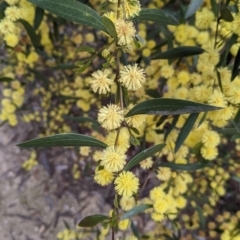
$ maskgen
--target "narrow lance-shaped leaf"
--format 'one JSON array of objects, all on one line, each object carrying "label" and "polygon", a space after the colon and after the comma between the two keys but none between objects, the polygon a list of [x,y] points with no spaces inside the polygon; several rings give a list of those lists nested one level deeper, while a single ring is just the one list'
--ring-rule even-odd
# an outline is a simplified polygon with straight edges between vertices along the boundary
[{"label": "narrow lance-shaped leaf", "polygon": [[31,140],[18,144],[17,145],[17,146],[25,148],[40,147],[45,147],[64,146],[87,146],[104,148],[108,146],[104,143],[92,137],[80,134],[69,133],[65,133],[63,134],[58,134],[42,138],[39,138]]},{"label": "narrow lance-shaped leaf", "polygon": [[128,162],[128,163],[124,168],[123,170],[128,171],[132,168],[138,164],[142,161],[149,157],[153,156],[156,153],[162,150],[162,148],[166,145],[164,144],[159,144],[144,150],[138,154]]},{"label": "narrow lance-shaped leaf", "polygon": [[198,117],[199,113],[194,113],[190,115],[189,116],[183,126],[180,132],[176,141],[175,148],[175,153],[177,152],[189,134],[193,127]]},{"label": "narrow lance-shaped leaf", "polygon": [[9,82],[14,80],[14,79],[7,77],[0,77],[0,82]]},{"label": "narrow lance-shaped leaf", "polygon": [[200,54],[204,52],[204,50],[203,49],[199,47],[189,46],[179,46],[181,47],[172,48],[164,52],[156,53],[153,54],[152,59],[166,59],[173,60],[179,58],[191,56]]},{"label": "narrow lance-shaped leaf", "polygon": [[85,218],[78,223],[78,226],[83,227],[92,227],[104,221],[105,220],[109,219],[109,217],[104,215],[96,214],[97,215],[93,215],[85,217]]},{"label": "narrow lance-shaped leaf", "polygon": [[189,5],[185,14],[185,19],[190,17],[191,16],[202,6],[203,2],[203,0],[191,0],[190,4]]},{"label": "narrow lance-shaped leaf", "polygon": [[30,2],[36,5],[57,15],[58,16],[71,21],[88,26],[92,27],[96,29],[105,31],[106,33],[106,29],[102,21],[102,19],[100,15],[94,10],[86,5],[75,0],[43,0],[27,0]]},{"label": "narrow lance-shaped leaf", "polygon": [[160,24],[161,26],[168,25],[177,25],[179,24],[177,20],[169,13],[160,9],[142,9],[139,14],[139,15],[134,17],[133,20],[142,21],[151,21]]},{"label": "narrow lance-shaped leaf", "polygon": [[175,127],[179,118],[180,115],[175,115],[173,118],[173,120],[171,124],[167,130],[166,131],[164,135],[164,140],[165,142],[167,138],[170,133]]},{"label": "narrow lance-shaped leaf", "polygon": [[118,40],[117,35],[117,34],[114,23],[111,21],[112,20],[108,18],[104,16],[103,15],[102,20],[104,25],[107,30],[107,31],[112,38],[113,38],[116,43],[117,43]]},{"label": "narrow lance-shaped leaf", "polygon": [[220,110],[221,108],[214,106],[199,103],[180,99],[159,98],[161,99],[153,99],[147,100],[136,105],[127,113],[125,117],[129,117],[135,115],[141,114],[156,115],[177,115],[191,113],[196,113],[210,111],[216,110]]},{"label": "narrow lance-shaped leaf", "polygon": [[236,128],[227,128],[225,129],[220,129],[216,130],[218,133],[228,135],[232,135],[237,133],[237,132]]},{"label": "narrow lance-shaped leaf", "polygon": [[139,205],[133,208],[122,215],[121,220],[123,220],[131,218],[131,217],[140,213],[146,210],[147,209],[152,207],[152,205],[150,204],[143,204]]},{"label": "narrow lance-shaped leaf", "polygon": [[27,32],[32,42],[33,46],[37,49],[40,45],[40,38],[36,33],[34,29],[28,22],[23,19],[19,19],[18,21],[23,25]]},{"label": "narrow lance-shaped leaf", "polygon": [[35,30],[37,30],[41,23],[43,19],[44,15],[44,10],[42,8],[36,7],[35,12],[34,24],[33,25]]},{"label": "narrow lance-shaped leaf", "polygon": [[224,19],[223,20],[228,22],[232,22],[234,19],[231,12],[228,8],[225,8],[221,10],[220,19]]},{"label": "narrow lance-shaped leaf", "polygon": [[88,122],[92,123],[93,128],[97,131],[99,130],[100,126],[98,122],[94,119],[89,117],[77,117],[65,115],[64,114],[63,118],[66,119],[74,121],[81,123]]},{"label": "narrow lance-shaped leaf", "polygon": [[159,164],[160,167],[167,167],[172,169],[173,170],[190,171],[192,171],[204,168],[205,167],[209,164],[209,161],[204,161],[200,162],[187,164],[177,164],[168,162],[164,162]]},{"label": "narrow lance-shaped leaf", "polygon": [[84,45],[80,46],[75,50],[78,52],[86,52],[95,53],[95,49],[91,47]]},{"label": "narrow lance-shaped leaf", "polygon": [[240,47],[239,47],[234,63],[232,71],[231,80],[232,81],[234,80],[237,75],[238,77],[238,75],[240,71]]}]

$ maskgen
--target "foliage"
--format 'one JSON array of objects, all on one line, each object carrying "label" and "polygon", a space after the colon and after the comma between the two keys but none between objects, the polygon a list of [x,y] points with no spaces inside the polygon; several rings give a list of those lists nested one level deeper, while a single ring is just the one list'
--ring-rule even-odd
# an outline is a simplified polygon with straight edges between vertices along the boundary
[{"label": "foliage", "polygon": [[[29,148],[42,147],[76,147],[70,150],[77,152],[79,160],[69,166],[69,186],[90,175],[99,186],[115,191],[112,197],[105,196],[111,203],[112,210],[109,215],[98,213],[83,218],[78,225],[84,227],[96,228],[99,239],[106,239],[108,234],[114,239],[115,234],[120,234],[123,239],[194,239],[194,236],[216,239],[238,239],[240,235],[237,230],[240,222],[240,212],[235,215],[237,204],[229,207],[227,203],[238,198],[233,195],[235,183],[239,181],[239,165],[236,160],[239,154],[240,87],[239,68],[240,54],[239,45],[240,33],[239,28],[240,4],[232,1],[191,1],[188,6],[178,2],[174,4],[170,1],[147,1],[145,5],[136,0],[89,1],[86,5],[83,1],[45,0],[5,0],[0,6],[1,16],[0,29],[6,57],[2,62],[3,68],[0,79],[2,83],[2,94],[0,118],[1,123],[15,127],[19,122],[36,123],[39,131],[37,138],[17,144],[21,147]],[[36,156],[43,150],[33,151],[29,159],[22,164],[22,168],[29,171],[37,166]],[[57,235],[58,239],[79,238],[77,231],[67,229]],[[138,225],[131,224],[134,236],[129,236],[130,219],[135,219]],[[143,227],[148,222],[154,222],[152,229],[147,229]],[[142,220],[142,227],[137,218]]]}]

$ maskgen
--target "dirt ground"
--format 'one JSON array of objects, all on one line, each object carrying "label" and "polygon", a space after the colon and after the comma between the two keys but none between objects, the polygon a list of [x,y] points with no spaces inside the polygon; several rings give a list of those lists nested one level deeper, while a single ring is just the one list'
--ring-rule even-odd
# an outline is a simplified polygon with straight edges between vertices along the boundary
[{"label": "dirt ground", "polygon": [[85,216],[98,213],[107,213],[110,208],[105,202],[100,193],[96,191],[86,191],[83,187],[77,198],[67,191],[60,197],[56,193],[59,187],[54,179],[58,175],[50,177],[48,173],[40,163],[32,172],[26,173],[22,172],[21,166],[22,162],[28,158],[29,154],[29,150],[23,150],[14,145],[25,140],[28,135],[33,133],[34,129],[25,124],[20,124],[16,127],[12,128],[7,125],[2,126],[0,130],[0,227],[1,239],[10,240],[41,240],[39,239],[55,240],[58,232],[66,228],[66,224],[75,229],[77,222]]}]

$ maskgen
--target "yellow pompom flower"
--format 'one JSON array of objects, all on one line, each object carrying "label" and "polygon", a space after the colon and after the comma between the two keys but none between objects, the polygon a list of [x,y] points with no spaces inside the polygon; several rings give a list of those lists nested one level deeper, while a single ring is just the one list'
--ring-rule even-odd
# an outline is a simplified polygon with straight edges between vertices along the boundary
[{"label": "yellow pompom flower", "polygon": [[170,168],[164,167],[159,167],[158,170],[157,178],[160,180],[164,181],[168,181],[171,177],[171,172]]},{"label": "yellow pompom flower", "polygon": [[187,71],[183,70],[179,72],[177,76],[177,79],[179,83],[183,85],[187,84],[190,80],[190,75]]},{"label": "yellow pompom flower", "polygon": [[141,9],[140,2],[137,0],[125,0],[124,3],[124,11],[125,9],[124,13],[122,13],[120,14],[124,16],[125,13],[125,17],[128,18],[138,15]]},{"label": "yellow pompom flower", "polygon": [[174,73],[174,70],[172,66],[167,64],[168,65],[164,65],[161,69],[161,76],[167,79],[172,77]]},{"label": "yellow pompom flower", "polygon": [[140,162],[140,167],[143,169],[150,169],[151,168],[153,164],[152,157],[149,157],[144,160]]},{"label": "yellow pompom flower", "polygon": [[[134,127],[134,128],[138,128],[144,124],[146,120],[146,115],[142,114],[137,114],[139,115],[136,115],[128,117],[125,119],[128,125]],[[128,108],[126,109],[126,113],[127,112],[133,108],[134,106],[133,104],[129,104]]]},{"label": "yellow pompom flower", "polygon": [[15,29],[15,24],[11,21],[5,18],[6,19],[1,20],[0,25],[0,33],[2,33],[4,35],[11,33],[14,33],[16,28]]},{"label": "yellow pompom flower", "polygon": [[132,197],[122,196],[124,197],[121,197],[120,201],[120,205],[123,210],[127,211],[131,209],[135,206],[136,203],[134,197],[130,196]]},{"label": "yellow pompom flower", "polygon": [[92,74],[93,79],[90,80],[90,85],[92,89],[95,93],[98,92],[100,94],[105,94],[109,92],[110,92],[110,85],[112,85],[114,83],[112,79],[108,78],[108,76],[110,73],[111,72],[107,69],[102,70],[104,71],[99,70],[93,73]]},{"label": "yellow pompom flower", "polygon": [[117,147],[123,151],[124,152],[128,151],[127,150],[130,146],[130,135],[129,131],[126,127],[122,127],[119,133],[116,131],[112,131],[107,135],[106,140],[106,144],[109,146],[113,146]]},{"label": "yellow pompom flower", "polygon": [[129,225],[129,221],[130,223],[129,219],[124,219],[126,220],[120,220],[118,225],[119,229],[123,231],[127,229]]},{"label": "yellow pompom flower", "polygon": [[104,128],[108,130],[113,130],[121,126],[122,121],[124,120],[123,111],[118,105],[112,104],[107,105],[109,106],[105,106],[99,110],[98,117],[98,121],[102,126]]},{"label": "yellow pompom flower", "polygon": [[227,103],[226,99],[223,93],[218,90],[215,90],[211,95],[208,100],[208,102],[211,106],[212,105],[220,107],[225,107]]},{"label": "yellow pompom flower", "polygon": [[124,66],[123,70],[120,71],[120,77],[119,82],[123,84],[128,90],[132,90],[134,91],[142,87],[142,85],[145,81],[145,74],[143,69],[138,67],[137,63],[133,65],[130,65]]},{"label": "yellow pompom flower", "polygon": [[138,193],[137,192],[139,188],[139,180],[132,172],[126,171],[128,172],[124,171],[119,174],[119,176],[115,179],[114,183],[115,185],[115,189],[118,194],[122,196],[127,196],[129,197],[136,193]]},{"label": "yellow pompom flower", "polygon": [[18,20],[21,16],[21,12],[19,8],[15,6],[11,6],[7,7],[4,13],[5,13],[6,20],[7,19],[11,21],[15,21]]},{"label": "yellow pompom flower", "polygon": [[206,8],[205,8],[201,11],[197,11],[196,14],[196,21],[195,23],[197,28],[201,29],[205,29],[209,28],[214,19],[214,13],[208,9]]},{"label": "yellow pompom flower", "polygon": [[122,46],[127,46],[128,48],[133,41],[133,38],[136,32],[135,28],[132,22],[126,21],[122,19],[117,19],[119,20],[116,20],[115,26],[118,38],[118,44]]},{"label": "yellow pompom flower", "polygon": [[150,191],[150,195],[149,195],[151,200],[156,201],[158,199],[160,199],[164,197],[165,195],[165,193],[161,187],[155,187]]},{"label": "yellow pompom flower", "polygon": [[116,172],[122,170],[126,162],[126,156],[122,150],[123,149],[115,147],[113,146],[109,146],[111,147],[107,147],[103,152],[101,160],[102,158],[102,160],[101,164],[103,165],[105,169],[111,172]]},{"label": "yellow pompom flower", "polygon": [[208,130],[204,132],[202,136],[202,143],[205,145],[203,146],[212,147],[216,147],[220,142],[220,137],[218,133],[213,131]]},{"label": "yellow pompom flower", "polygon": [[216,147],[212,147],[204,146],[200,149],[202,150],[200,151],[202,156],[207,160],[212,160],[216,158],[218,154],[218,149]]},{"label": "yellow pompom flower", "polygon": [[229,89],[227,98],[231,103],[235,104],[239,104],[240,102],[240,87],[238,86],[231,86],[233,87]]},{"label": "yellow pompom flower", "polygon": [[98,168],[95,172],[94,179],[99,185],[104,186],[108,185],[109,184],[113,181],[114,177],[113,173],[109,171],[104,168],[105,169],[98,170]]}]

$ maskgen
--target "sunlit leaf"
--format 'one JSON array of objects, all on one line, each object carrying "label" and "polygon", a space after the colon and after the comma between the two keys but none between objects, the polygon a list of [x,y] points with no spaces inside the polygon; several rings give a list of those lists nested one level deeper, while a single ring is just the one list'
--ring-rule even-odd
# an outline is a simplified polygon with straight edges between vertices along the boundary
[{"label": "sunlit leaf", "polygon": [[105,220],[109,219],[109,217],[104,215],[96,214],[97,215],[93,215],[85,217],[85,218],[78,223],[78,226],[83,227],[92,227],[104,221]]},{"label": "sunlit leaf", "polygon": [[33,139],[19,144],[17,144],[17,146],[25,148],[42,147],[66,146],[87,146],[104,148],[108,146],[104,143],[90,136],[80,134],[68,133],[64,133],[62,134],[58,134],[42,138]]},{"label": "sunlit leaf", "polygon": [[161,25],[161,26],[166,25],[177,25],[179,24],[177,20],[169,13],[163,10],[159,9],[142,9],[139,14],[139,15],[134,17],[133,20],[142,21],[151,21]]},{"label": "sunlit leaf", "polygon": [[179,46],[181,47],[172,48],[164,52],[156,53],[156,52],[152,55],[152,59],[166,59],[173,60],[179,58],[191,56],[200,54],[204,52],[204,49],[200,48],[201,47],[189,46]]},{"label": "sunlit leaf", "polygon": [[75,0],[43,0],[27,0],[30,2],[38,6],[39,7],[49,11],[52,13],[56,14],[58,16],[71,21],[100,30],[102,30],[106,32],[106,29],[102,21],[102,19],[100,15],[94,10],[88,6]]},{"label": "sunlit leaf", "polygon": [[162,150],[162,148],[166,145],[164,144],[159,144],[144,150],[138,154],[128,162],[128,163],[124,168],[123,170],[128,171],[132,168],[138,164],[142,161],[149,157],[153,156],[156,153]]},{"label": "sunlit leaf", "polygon": [[177,138],[175,145],[175,150],[174,148],[175,153],[177,152],[189,134],[193,127],[198,117],[199,113],[194,113],[190,115],[189,116],[183,126]]},{"label": "sunlit leaf", "polygon": [[143,212],[147,209],[151,208],[153,206],[150,204],[142,204],[140,205],[139,205],[126,212],[122,215],[121,220],[123,220],[131,218],[133,216]]},{"label": "sunlit leaf", "polygon": [[190,4],[189,5],[185,14],[185,19],[188,18],[194,14],[202,5],[204,1],[205,0],[191,0]]},{"label": "sunlit leaf", "polygon": [[210,111],[216,110],[220,110],[221,108],[204,104],[185,100],[179,99],[160,98],[156,99],[153,99],[147,100],[136,105],[127,113],[125,117],[129,117],[135,115],[141,114],[156,115],[175,115],[191,113],[196,113]]}]

